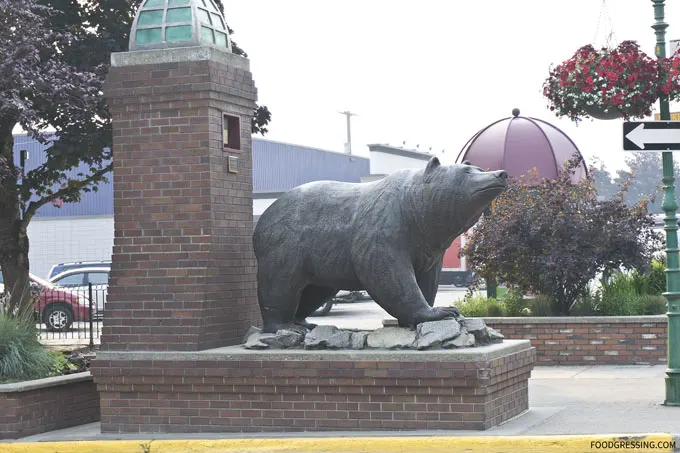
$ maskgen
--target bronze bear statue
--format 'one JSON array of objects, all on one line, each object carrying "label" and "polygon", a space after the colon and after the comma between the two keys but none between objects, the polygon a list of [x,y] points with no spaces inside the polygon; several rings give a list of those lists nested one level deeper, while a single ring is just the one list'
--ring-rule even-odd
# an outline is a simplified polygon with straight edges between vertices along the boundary
[{"label": "bronze bear statue", "polygon": [[502,170],[486,172],[482,169],[468,164],[442,165],[437,157],[432,157],[425,169],[398,171],[378,181],[363,183],[320,181],[304,184],[289,191],[276,200],[260,217],[253,235],[254,250],[258,266],[258,297],[263,323],[263,332],[272,333],[280,329],[306,330],[313,327],[305,319],[340,290],[364,290],[403,327],[459,316],[456,307],[433,307],[444,254],[456,238],[474,225],[491,202],[507,188],[507,173]]}]

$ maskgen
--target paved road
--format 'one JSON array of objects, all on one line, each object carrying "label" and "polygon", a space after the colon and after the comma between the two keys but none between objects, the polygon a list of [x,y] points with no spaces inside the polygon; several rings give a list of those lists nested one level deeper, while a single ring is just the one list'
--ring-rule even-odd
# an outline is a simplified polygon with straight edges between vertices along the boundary
[{"label": "paved road", "polygon": [[[392,317],[373,301],[366,302],[360,302],[334,305],[331,311],[325,316],[308,318],[309,322],[321,325],[333,325],[339,328],[347,328],[364,329],[368,330],[382,327],[382,320],[388,318]],[[465,296],[467,289],[442,288],[438,293],[435,302],[435,306],[449,306],[454,304]]]}]

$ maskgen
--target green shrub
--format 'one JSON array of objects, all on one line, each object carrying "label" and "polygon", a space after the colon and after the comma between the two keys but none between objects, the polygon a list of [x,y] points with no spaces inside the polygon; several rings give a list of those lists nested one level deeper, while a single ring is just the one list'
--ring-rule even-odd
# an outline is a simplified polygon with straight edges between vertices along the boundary
[{"label": "green shrub", "polygon": [[603,316],[633,316],[638,314],[639,304],[639,296],[633,294],[621,293],[617,295],[611,294],[607,297],[603,297],[599,307],[599,314]]},{"label": "green shrub", "polygon": [[600,314],[601,296],[601,290],[593,291],[589,287],[580,298],[579,296],[570,311],[570,315],[575,316],[596,316]]},{"label": "green shrub", "polygon": [[614,276],[608,286],[617,285],[626,287],[633,290],[638,296],[651,295],[662,295],[666,290],[666,284],[665,265],[662,261],[656,260],[652,260],[651,267],[647,275],[634,271],[627,273],[622,273]]},{"label": "green shrub", "polygon": [[503,303],[495,299],[488,299],[485,297],[480,295],[466,298],[457,305],[457,307],[462,315],[466,317],[500,317],[505,316],[505,307]]},{"label": "green shrub", "polygon": [[24,319],[12,317],[0,311],[0,381],[19,381],[43,378],[53,374],[57,365],[58,358],[54,353],[50,353],[38,340],[35,324],[32,319]]},{"label": "green shrub", "polygon": [[634,273],[622,273],[613,274],[607,283],[603,281],[601,291],[602,295],[602,299],[606,299],[615,295],[626,294],[634,295],[639,294],[638,289],[640,283]]},{"label": "green shrub", "polygon": [[540,294],[532,299],[527,299],[527,310],[523,313],[524,315],[540,317],[547,317],[552,316],[553,310],[553,302],[551,296],[545,295]]},{"label": "green shrub", "polygon": [[634,271],[627,275],[630,280],[630,284],[634,290],[634,293],[639,296],[647,293],[648,282],[647,279],[644,275],[637,272],[638,271]]},{"label": "green shrub", "polygon": [[487,299],[487,317],[502,317],[507,316],[506,308],[502,301],[497,300],[492,298],[493,299]]},{"label": "green shrub", "polygon": [[656,295],[645,295],[639,297],[637,314],[642,315],[654,315],[665,314],[667,311],[667,302],[664,296]]},{"label": "green shrub", "polygon": [[665,290],[665,266],[662,262],[654,260],[652,264],[652,269],[647,276],[635,272],[618,274],[612,277],[608,283],[603,283],[601,301],[599,305],[599,314],[606,316],[635,316],[657,314],[662,314],[666,312],[666,299],[661,295]]},{"label": "green shrub", "polygon": [[601,300],[599,306],[599,314],[606,316],[629,316],[638,315],[639,305],[639,295],[641,291],[641,281],[638,274],[634,273],[620,273],[611,277],[608,283],[603,283],[601,291]]},{"label": "green shrub", "polygon": [[646,294],[651,295],[659,296],[666,292],[666,267],[664,263],[658,260],[653,260],[652,262],[651,269],[647,278],[648,281]]},{"label": "green shrub", "polygon": [[526,314],[525,310],[528,305],[528,300],[524,299],[524,295],[522,291],[516,288],[510,288],[502,299],[506,309],[507,316],[513,317],[522,316]]}]

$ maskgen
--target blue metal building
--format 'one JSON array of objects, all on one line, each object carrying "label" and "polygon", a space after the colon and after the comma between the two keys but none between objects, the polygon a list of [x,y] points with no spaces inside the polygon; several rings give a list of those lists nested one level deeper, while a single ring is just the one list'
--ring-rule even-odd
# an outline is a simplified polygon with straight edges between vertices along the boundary
[{"label": "blue metal building", "polygon": [[[253,188],[258,197],[284,192],[304,183],[320,180],[333,180],[347,182],[360,182],[360,177],[369,175],[369,158],[329,151],[311,147],[290,144],[257,138],[253,138]],[[36,218],[99,216],[113,216],[113,187],[111,175],[109,175],[109,182],[100,184],[97,192],[84,193],[80,203],[65,203],[60,209],[50,205],[43,206],[38,212]],[[25,171],[27,172],[43,164],[46,160],[46,146],[25,135],[16,135],[14,147],[15,164],[19,167],[19,150],[26,150],[28,154]],[[78,173],[87,173],[89,167],[83,165],[68,172],[71,176],[76,178]]]},{"label": "blue metal building", "polygon": [[[113,211],[113,182],[109,174],[109,182],[101,183],[97,192],[84,193],[79,203],[64,203],[60,208],[50,204],[42,206],[29,225],[31,271],[38,276],[46,276],[52,265],[63,262],[99,260],[110,260],[114,234]],[[263,209],[282,193],[304,183],[320,180],[332,180],[348,182],[361,182],[361,177],[370,174],[369,158],[257,138],[253,138],[254,217],[256,221]],[[29,152],[24,168],[26,173],[44,163],[47,158],[47,147],[24,135],[16,135],[14,147],[15,164],[19,166],[20,150]],[[81,166],[70,171],[70,176],[76,178],[79,173],[89,173],[87,166]]]}]

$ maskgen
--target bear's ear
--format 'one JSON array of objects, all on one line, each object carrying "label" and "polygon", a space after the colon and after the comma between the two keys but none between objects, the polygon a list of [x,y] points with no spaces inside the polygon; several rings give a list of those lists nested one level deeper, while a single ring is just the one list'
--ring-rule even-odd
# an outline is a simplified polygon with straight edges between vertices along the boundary
[{"label": "bear's ear", "polygon": [[441,164],[438,158],[439,157],[433,156],[429,161],[426,167],[425,172],[426,173],[428,173],[432,171],[436,168],[440,166]]},{"label": "bear's ear", "polygon": [[463,165],[467,165],[469,166],[473,164],[470,161],[466,160],[462,162]]}]

